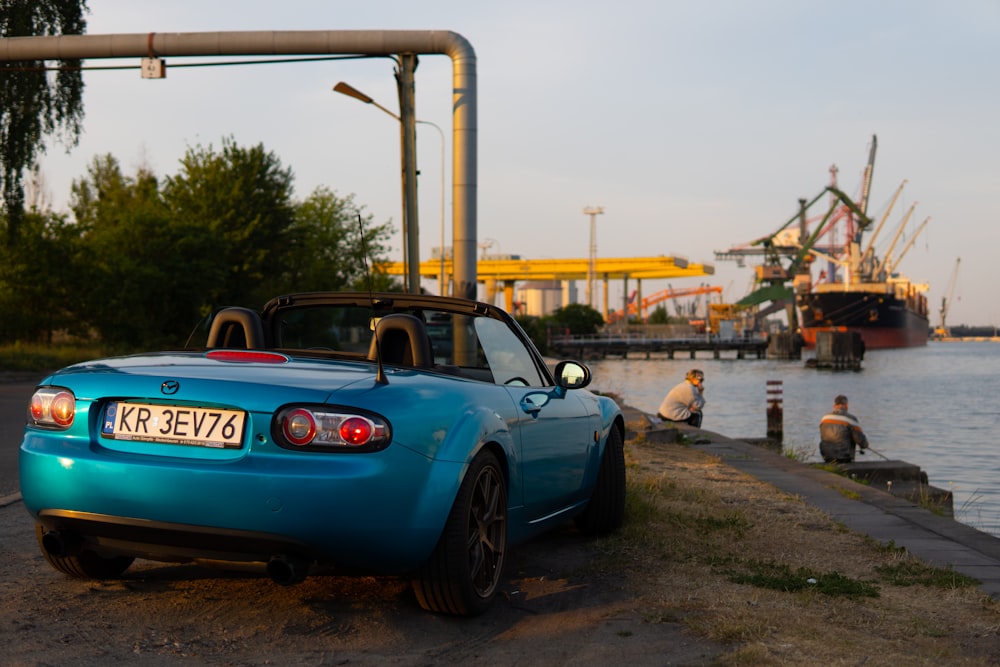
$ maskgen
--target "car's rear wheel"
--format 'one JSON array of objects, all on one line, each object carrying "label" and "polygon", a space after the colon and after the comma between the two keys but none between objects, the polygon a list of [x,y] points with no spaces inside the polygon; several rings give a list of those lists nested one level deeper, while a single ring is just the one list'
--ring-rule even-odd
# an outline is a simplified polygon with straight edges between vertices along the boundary
[{"label": "car's rear wheel", "polygon": [[626,486],[626,471],[623,447],[623,438],[618,428],[612,426],[605,447],[596,485],[586,508],[576,519],[576,525],[583,532],[589,534],[598,534],[610,532],[620,527],[624,518]]},{"label": "car's rear wheel", "polygon": [[508,535],[507,516],[507,490],[504,476],[497,458],[492,452],[483,451],[473,461],[463,481],[439,542],[430,558],[413,579],[412,585],[420,606],[429,611],[469,616],[481,614],[488,608],[498,589],[506,559]]},{"label": "car's rear wheel", "polygon": [[82,549],[75,553],[60,555],[53,553],[53,549],[47,548],[43,541],[46,530],[40,525],[36,524],[36,536],[43,555],[48,563],[58,571],[71,577],[89,579],[108,579],[117,577],[126,571],[133,562],[135,558],[122,556],[110,557],[103,557],[92,551],[86,549]]}]

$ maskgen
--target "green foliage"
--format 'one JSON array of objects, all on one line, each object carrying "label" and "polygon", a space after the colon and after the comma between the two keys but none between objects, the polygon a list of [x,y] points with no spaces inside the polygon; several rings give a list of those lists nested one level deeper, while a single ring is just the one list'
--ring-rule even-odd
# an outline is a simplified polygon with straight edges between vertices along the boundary
[{"label": "green foliage", "polygon": [[282,167],[278,158],[260,145],[248,148],[237,146],[232,138],[226,138],[219,153],[210,146],[190,148],[181,161],[181,173],[166,179],[163,195],[175,221],[182,226],[186,234],[193,234],[212,241],[198,245],[196,254],[188,258],[210,279],[204,283],[206,302],[213,307],[232,305],[258,306],[275,293],[280,283],[281,270],[295,260],[294,211],[292,200],[292,171]]},{"label": "green foliage", "polygon": [[285,288],[277,291],[322,291],[350,289],[381,291],[395,289],[396,285],[387,274],[375,272],[372,257],[384,257],[388,251],[387,241],[393,232],[390,223],[374,225],[371,216],[362,217],[360,208],[355,204],[353,195],[341,198],[327,188],[321,186],[295,208],[295,225],[292,236],[295,256],[307,259],[303,262],[290,261],[284,278],[286,282]]},{"label": "green foliage", "polygon": [[588,335],[596,333],[604,323],[603,314],[588,305],[574,303],[555,310],[549,318],[552,326],[567,329],[571,335]]},{"label": "green foliage", "polygon": [[532,341],[540,353],[544,355],[548,353],[548,338],[546,320],[536,316],[523,315],[516,317],[516,320]]},{"label": "green foliage", "polygon": [[86,178],[74,181],[71,204],[81,233],[77,240],[75,303],[79,304],[78,317],[106,343],[117,345],[158,347],[183,338],[199,315],[205,279],[208,275],[202,257],[210,252],[207,230],[174,216],[161,195],[156,177],[142,169],[133,177],[125,176],[114,158],[106,156],[93,159]]},{"label": "green foliage", "polygon": [[879,596],[879,588],[873,584],[848,577],[836,572],[821,573],[805,567],[793,569],[788,564],[769,561],[741,560],[735,563],[737,567],[728,572],[728,578],[735,583],[744,584],[786,592],[794,592],[813,590],[824,595],[854,598]]},{"label": "green foliage", "polygon": [[[43,61],[0,62],[0,193],[6,218],[8,245],[13,245],[19,238],[24,215],[24,194],[22,184],[24,170],[32,166],[38,154],[45,151],[45,136],[56,134],[69,146],[75,145],[79,136],[83,114],[83,82],[78,60],[59,61],[65,68],[51,76],[44,69]],[[1,0],[0,5],[0,37],[71,35],[83,34],[87,25],[83,15],[87,9],[85,0],[36,0],[29,2],[14,0]]]},{"label": "green foliage", "polygon": [[0,243],[0,340],[9,341],[18,340],[49,341],[54,330],[71,328],[74,322],[72,310],[74,304],[76,279],[73,270],[73,240],[77,233],[73,225],[68,224],[65,216],[42,214],[32,211],[22,218],[21,239],[15,247]]},{"label": "green foliage", "polygon": [[670,317],[666,309],[663,305],[657,305],[652,312],[648,315],[647,322],[649,324],[668,324],[670,321]]},{"label": "green foliage", "polygon": [[15,343],[6,345],[0,345],[0,368],[7,372],[36,373],[44,373],[76,363],[105,356],[110,353],[109,349],[98,346],[34,344]]},{"label": "green foliage", "polygon": [[974,578],[957,572],[950,568],[944,568],[932,567],[911,557],[889,565],[879,566],[875,568],[880,575],[892,585],[899,586],[921,585],[944,589],[951,589],[977,586],[980,582]]},{"label": "green foliage", "polygon": [[198,322],[218,307],[237,305],[259,308],[273,296],[294,291],[363,289],[392,290],[396,282],[384,274],[366,275],[371,267],[383,262],[392,230],[388,223],[377,225],[349,198],[320,187],[301,203],[292,199],[292,172],[261,146],[245,148],[226,138],[220,150],[199,147],[188,151],[177,175],[162,180],[144,168],[129,176],[111,155],[94,158],[85,176],[73,182],[70,203],[74,221],[65,216],[32,212],[25,217],[22,239],[15,247],[0,247],[0,342],[52,340],[54,332],[67,333],[111,347],[132,350],[182,346]]},{"label": "green foliage", "polygon": [[531,316],[519,316],[515,318],[542,354],[548,354],[548,343],[550,332],[555,331],[559,334],[568,333],[572,335],[587,335],[596,333],[599,327],[604,324],[604,319],[600,312],[586,305],[580,304],[571,304],[556,310],[552,314],[543,317]]}]

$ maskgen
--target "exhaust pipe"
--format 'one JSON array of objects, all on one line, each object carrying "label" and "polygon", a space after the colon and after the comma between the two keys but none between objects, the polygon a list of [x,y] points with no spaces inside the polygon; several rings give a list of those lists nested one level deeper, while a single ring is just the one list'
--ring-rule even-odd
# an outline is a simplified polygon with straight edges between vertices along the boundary
[{"label": "exhaust pipe", "polygon": [[66,557],[79,553],[80,547],[80,539],[70,534],[65,534],[58,531],[46,531],[42,536],[41,543],[44,550],[50,555],[54,557]]},{"label": "exhaust pipe", "polygon": [[288,586],[300,583],[308,576],[309,562],[304,559],[296,557],[284,555],[275,555],[268,562],[266,568],[267,573],[273,581],[280,585]]}]

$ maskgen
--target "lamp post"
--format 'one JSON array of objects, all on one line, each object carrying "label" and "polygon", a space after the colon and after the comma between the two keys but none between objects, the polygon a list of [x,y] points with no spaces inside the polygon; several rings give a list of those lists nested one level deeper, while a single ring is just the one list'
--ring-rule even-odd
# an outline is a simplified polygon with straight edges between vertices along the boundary
[{"label": "lamp post", "polygon": [[336,84],[332,90],[374,106],[401,123],[402,194],[403,204],[404,264],[407,277],[407,292],[420,293],[418,213],[417,206],[415,138],[412,97],[412,71],[415,66],[412,58],[403,57],[397,79],[400,91],[400,103],[402,114],[398,115],[376,102],[372,98],[343,82]]},{"label": "lamp post", "polygon": [[587,298],[588,304],[592,309],[594,306],[594,287],[596,272],[596,256],[597,252],[596,233],[596,215],[605,213],[603,207],[592,207],[588,206],[583,209],[583,213],[590,216],[590,251],[588,267],[587,290]]}]

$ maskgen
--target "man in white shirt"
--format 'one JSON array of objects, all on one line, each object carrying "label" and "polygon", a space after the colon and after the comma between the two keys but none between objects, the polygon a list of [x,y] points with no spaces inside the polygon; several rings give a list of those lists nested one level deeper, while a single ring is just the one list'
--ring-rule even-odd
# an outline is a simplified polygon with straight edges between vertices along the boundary
[{"label": "man in white shirt", "polygon": [[674,422],[681,422],[700,428],[702,421],[702,411],[706,402],[703,396],[704,388],[704,373],[698,369],[691,369],[686,375],[685,381],[679,384],[670,390],[659,407],[658,415],[662,420]]}]

